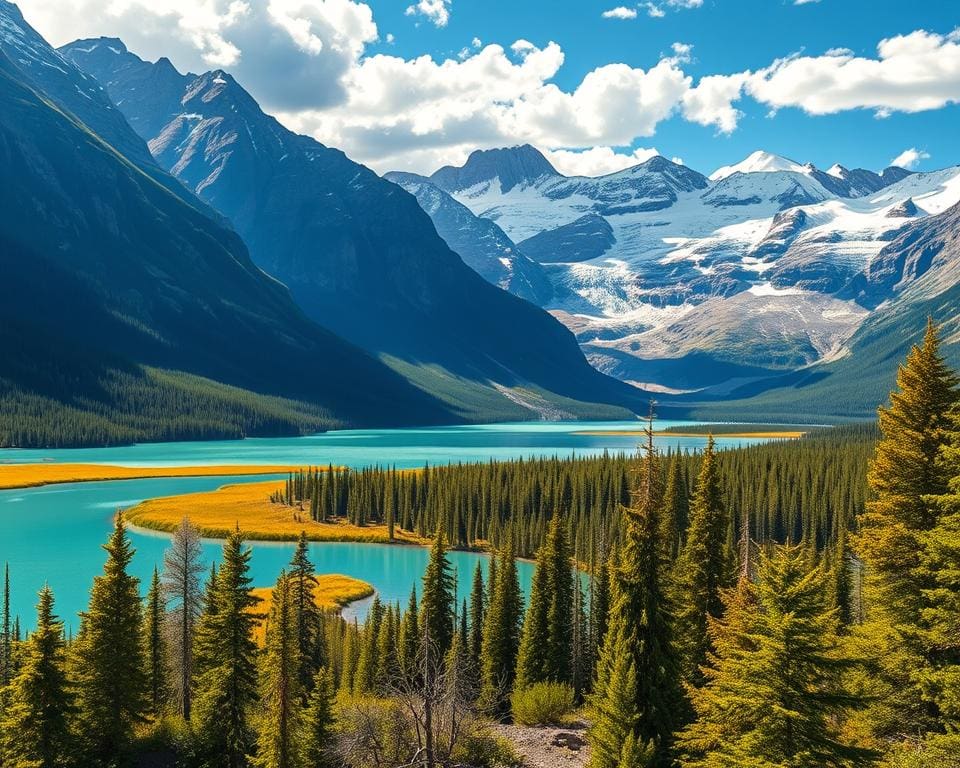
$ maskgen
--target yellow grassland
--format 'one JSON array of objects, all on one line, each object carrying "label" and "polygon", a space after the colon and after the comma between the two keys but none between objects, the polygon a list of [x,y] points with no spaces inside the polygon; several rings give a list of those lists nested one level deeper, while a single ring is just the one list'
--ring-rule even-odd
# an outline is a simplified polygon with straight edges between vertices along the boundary
[{"label": "yellow grassland", "polygon": [[[285,482],[277,480],[226,485],[213,491],[150,499],[124,512],[127,522],[138,527],[169,532],[174,530],[184,517],[188,517],[204,537],[224,538],[238,526],[246,539],[283,541],[296,540],[302,530],[309,539],[316,541],[345,541],[373,543],[389,543],[388,528],[384,525],[355,526],[342,521],[319,523],[310,518],[309,507],[306,503],[303,510],[270,501],[271,494],[284,488]],[[395,542],[423,545],[427,540],[395,527]]]},{"label": "yellow grassland", "polygon": [[[323,610],[337,610],[352,602],[371,596],[375,589],[367,582],[340,574],[322,574],[317,576],[317,584],[314,590],[315,603]],[[257,643],[262,645],[264,640],[267,616],[274,587],[261,587],[252,589],[252,595],[260,601],[254,610],[261,618],[254,630]]]},{"label": "yellow grassland", "polygon": [[28,464],[0,464],[0,489],[35,487],[49,484],[171,477],[198,477],[266,474],[278,474],[296,471],[299,467],[271,465],[238,465],[159,467],[132,467],[109,465],[83,464],[32,463]]}]

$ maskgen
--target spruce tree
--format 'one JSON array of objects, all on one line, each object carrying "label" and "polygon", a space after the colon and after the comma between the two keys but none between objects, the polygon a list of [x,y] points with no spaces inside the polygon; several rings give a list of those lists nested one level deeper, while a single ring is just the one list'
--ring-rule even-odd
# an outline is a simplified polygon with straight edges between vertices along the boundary
[{"label": "spruce tree", "polygon": [[412,587],[407,609],[404,613],[399,632],[399,648],[401,669],[404,676],[409,680],[415,679],[418,669],[418,660],[420,641],[419,611],[415,586]]},{"label": "spruce tree", "polygon": [[[164,554],[164,565],[162,577],[163,598],[169,610],[166,617],[166,636],[170,661],[170,688],[171,696],[183,718],[189,722],[192,711],[192,691],[194,668],[194,641],[196,624],[203,608],[203,596],[200,580],[203,571],[201,539],[199,533],[186,516],[173,533],[170,546]],[[211,571],[211,586],[215,585],[215,571]]]},{"label": "spruce tree", "polygon": [[301,764],[307,768],[335,768],[338,764],[334,749],[334,701],[335,697],[332,679],[326,669],[321,669],[317,673],[312,684],[307,706],[304,711],[301,718],[300,748]]},{"label": "spruce tree", "polygon": [[697,719],[683,731],[678,742],[687,756],[683,763],[694,768],[720,765],[817,767],[867,765],[877,757],[872,752],[845,743],[839,730],[845,716],[863,701],[844,687],[843,676],[855,663],[845,656],[837,635],[836,609],[830,606],[828,576],[820,567],[812,566],[803,546],[778,546],[772,554],[761,558],[756,586],[742,579],[736,588],[723,593],[726,610],[723,619],[710,618],[709,627],[714,649],[705,668],[706,685],[690,691]]},{"label": "spruce tree", "polygon": [[385,616],[384,608],[379,596],[375,596],[363,628],[360,638],[361,644],[354,681],[353,689],[355,694],[368,694],[374,691],[380,662],[378,646],[379,632]]},{"label": "spruce tree", "polygon": [[[671,632],[671,617],[662,579],[667,567],[666,555],[660,541],[663,492],[659,456],[653,443],[652,417],[646,429],[647,440],[639,467],[639,478],[629,507],[623,510],[627,528],[621,564],[615,574],[616,590],[610,625],[598,665],[597,683],[591,698],[591,706],[597,714],[593,731],[602,734],[617,732],[621,723],[632,723],[629,734],[634,751],[646,755],[651,765],[668,765],[671,736],[679,721],[682,702],[678,661]],[[597,750],[591,760],[592,768],[614,768],[619,764],[608,750]],[[633,700],[622,701],[624,686],[633,687]],[[627,666],[618,657],[626,654]]]},{"label": "spruce tree", "polygon": [[666,554],[671,561],[678,556],[681,550],[681,543],[687,525],[689,513],[689,504],[680,455],[676,453],[672,458],[669,464],[667,476],[667,482],[664,495],[663,513],[661,517],[661,540]]},{"label": "spruce tree", "polygon": [[546,542],[539,551],[530,601],[524,621],[517,663],[516,688],[523,688],[535,683],[547,681],[570,683],[571,679],[573,652],[573,578],[565,531],[559,515],[555,515],[551,522]]},{"label": "spruce tree", "polygon": [[453,580],[450,563],[446,555],[445,537],[442,528],[438,528],[430,553],[430,558],[423,579],[423,593],[419,608],[420,631],[428,636],[432,645],[431,653],[440,658],[444,657],[449,650],[453,640],[455,599]]},{"label": "spruce tree", "polygon": [[730,581],[732,559],[727,540],[729,522],[723,501],[714,440],[710,434],[702,457],[696,488],[690,507],[690,522],[683,550],[674,567],[676,602],[676,633],[682,653],[684,678],[697,686],[702,682],[700,667],[705,663],[709,649],[709,638],[707,634],[708,617],[720,617],[723,610],[721,591]]},{"label": "spruce tree", "polygon": [[127,572],[134,553],[125,530],[122,514],[117,513],[113,532],[104,548],[108,555],[102,575],[95,577],[88,609],[82,615],[82,631],[72,650],[75,661],[73,665],[77,683],[80,726],[89,763],[109,763],[121,759],[127,752],[136,726],[143,721],[148,704],[146,670],[142,641],[142,609],[138,580]]},{"label": "spruce tree", "polygon": [[514,682],[523,610],[523,599],[519,584],[513,552],[508,535],[506,546],[500,553],[493,595],[486,616],[483,636],[480,702],[482,708],[493,717],[502,718],[509,713],[509,697]]},{"label": "spruce tree", "polygon": [[321,611],[316,602],[315,593],[317,582],[314,566],[309,557],[308,541],[305,532],[301,532],[290,567],[289,577],[294,608],[299,660],[299,684],[304,696],[308,694],[316,674],[325,663],[325,654]]},{"label": "spruce tree", "polygon": [[0,764],[7,768],[60,768],[74,762],[76,750],[70,722],[74,713],[74,695],[67,677],[62,623],[53,612],[54,599],[51,590],[46,586],[40,591],[36,628],[21,650],[20,670],[10,684],[8,692],[8,705],[0,721]]},{"label": "spruce tree", "polygon": [[615,557],[611,555],[596,566],[591,583],[590,620],[590,642],[592,649],[591,667],[596,666],[596,660],[599,655],[599,650],[603,645],[608,625],[611,597],[611,560]]},{"label": "spruce tree", "polygon": [[10,588],[9,571],[9,564],[5,564],[4,573],[4,583],[2,613],[0,620],[0,691],[8,684],[12,678],[11,648],[12,650]]},{"label": "spruce tree", "polygon": [[282,572],[272,595],[265,648],[259,667],[260,700],[257,721],[257,754],[253,764],[262,768],[295,768],[300,765],[301,753],[299,743],[301,733],[300,712],[300,664],[295,601],[291,579]]},{"label": "spruce tree", "polygon": [[197,648],[203,660],[196,683],[195,707],[198,729],[209,765],[227,768],[242,768],[253,745],[253,736],[249,722],[249,710],[257,698],[256,647],[253,637],[253,628],[259,617],[252,611],[258,602],[251,592],[249,571],[250,549],[245,548],[240,530],[235,530],[224,543],[222,563],[216,577],[216,589],[212,596],[213,612],[205,612],[200,619],[197,636]]},{"label": "spruce tree", "polygon": [[165,706],[167,693],[166,674],[166,655],[164,631],[165,607],[158,570],[154,568],[150,586],[147,595],[143,637],[144,655],[146,662],[146,680],[148,695],[148,708],[151,716],[157,718],[161,715]]},{"label": "spruce tree", "polygon": [[482,569],[479,560],[474,573],[471,591],[469,609],[469,649],[474,669],[479,669],[481,656],[484,618],[486,607],[486,595]]},{"label": "spruce tree", "polygon": [[897,391],[890,393],[890,406],[878,409],[881,435],[867,475],[871,493],[853,545],[865,564],[866,621],[858,634],[866,646],[864,652],[878,660],[869,690],[873,698],[869,715],[872,730],[879,739],[939,729],[937,712],[923,686],[926,672],[941,652],[925,642],[922,630],[928,595],[938,588],[938,567],[929,568],[931,533],[938,528],[943,507],[936,500],[949,494],[949,463],[939,459],[951,429],[950,412],[958,401],[957,378],[946,365],[940,351],[939,329],[929,320],[922,344],[913,347],[897,376]]}]

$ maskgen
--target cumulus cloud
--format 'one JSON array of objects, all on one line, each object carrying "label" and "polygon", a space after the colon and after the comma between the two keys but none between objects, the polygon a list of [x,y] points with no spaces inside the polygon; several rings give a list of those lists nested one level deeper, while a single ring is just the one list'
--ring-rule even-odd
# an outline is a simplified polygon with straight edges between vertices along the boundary
[{"label": "cumulus cloud", "polygon": [[810,114],[821,115],[862,108],[876,110],[882,115],[894,112],[916,112],[938,108],[960,101],[960,38],[956,32],[945,35],[920,30],[882,40],[877,47],[878,58],[856,57],[848,50],[836,49],[817,57],[797,55],[778,60],[749,78],[745,88],[752,97],[774,108],[798,107]]},{"label": "cumulus cloud", "polygon": [[437,27],[443,27],[447,25],[449,19],[452,0],[418,0],[418,2],[407,7],[405,13],[410,16],[419,15],[424,16]]},{"label": "cumulus cloud", "polygon": [[621,153],[608,146],[598,146],[585,150],[573,151],[564,149],[548,150],[543,152],[558,171],[569,176],[598,176],[616,172],[634,166],[661,154],[654,148],[637,148],[631,152]]},{"label": "cumulus cloud", "polygon": [[890,165],[897,166],[911,170],[915,168],[921,160],[929,159],[930,155],[925,151],[914,148],[910,148],[905,150],[890,161]]},{"label": "cumulus cloud", "polygon": [[797,6],[819,3],[822,0],[794,0],[793,4]]},{"label": "cumulus cloud", "polygon": [[627,20],[636,18],[638,14],[636,9],[623,6],[618,6],[605,11],[601,14],[603,18]]},{"label": "cumulus cloud", "polygon": [[370,6],[351,0],[272,0],[248,2],[237,0],[79,0],[20,0],[19,4],[27,20],[57,46],[79,37],[119,36],[130,49],[151,60],[167,55],[181,71],[201,72],[213,68],[226,68],[268,108],[289,110],[330,105],[344,101],[342,79],[357,63],[367,45],[379,37]]}]

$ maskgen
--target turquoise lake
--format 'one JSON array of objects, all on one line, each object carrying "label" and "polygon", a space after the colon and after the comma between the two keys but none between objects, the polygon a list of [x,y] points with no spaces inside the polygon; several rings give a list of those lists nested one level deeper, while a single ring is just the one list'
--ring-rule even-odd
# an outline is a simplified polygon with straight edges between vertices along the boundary
[{"label": "turquoise lake", "polygon": [[[549,423],[545,422],[416,429],[339,431],[304,437],[205,442],[162,443],[95,449],[39,450],[0,449],[0,463],[41,461],[156,466],[237,464],[282,464],[409,467],[534,456],[592,455],[635,450],[637,436],[581,434],[577,433],[639,429],[639,422]],[[10,564],[12,608],[25,627],[33,626],[36,592],[47,582],[54,591],[58,613],[70,628],[77,629],[77,612],[85,607],[93,577],[101,571],[105,555],[100,546],[107,538],[115,511],[150,498],[211,490],[229,482],[258,481],[265,476],[227,477],[166,478],[66,484],[0,491],[0,564]],[[319,573],[341,573],[371,582],[383,600],[405,604],[412,585],[420,582],[429,552],[421,547],[350,543],[314,543],[310,551]],[[251,570],[255,586],[270,586],[291,558],[294,544],[255,542]],[[130,535],[137,552],[132,568],[144,586],[155,565],[160,566],[168,541],[165,535],[133,530]],[[452,551],[450,555],[462,594],[468,590],[477,561],[487,564],[485,555]],[[661,449],[698,450],[705,442],[704,437],[657,437]],[[522,561],[518,567],[524,591],[528,591],[534,566]],[[720,448],[757,443],[761,439],[718,438]],[[346,616],[363,618],[370,601],[362,601],[345,610]],[[219,556],[220,542],[208,541],[203,550],[208,563]],[[685,423],[663,421],[655,423],[657,429]]]}]

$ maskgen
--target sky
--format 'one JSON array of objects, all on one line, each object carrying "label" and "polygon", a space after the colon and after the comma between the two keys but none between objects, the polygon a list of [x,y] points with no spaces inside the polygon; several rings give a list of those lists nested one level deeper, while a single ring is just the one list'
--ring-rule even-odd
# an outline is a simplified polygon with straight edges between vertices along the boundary
[{"label": "sky", "polygon": [[894,163],[922,171],[960,163],[960,0],[653,0],[637,3],[554,0],[57,0],[19,0],[26,19],[56,46],[81,37],[116,36],[145,60],[166,56],[182,71],[228,70],[270,112],[291,128],[310,135],[381,172],[397,169],[428,173],[446,163],[461,164],[472,150],[530,143],[541,149],[562,173],[594,175],[615,171],[660,153],[707,174],[761,149],[827,169],[835,163],[878,170]]}]

